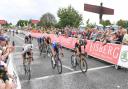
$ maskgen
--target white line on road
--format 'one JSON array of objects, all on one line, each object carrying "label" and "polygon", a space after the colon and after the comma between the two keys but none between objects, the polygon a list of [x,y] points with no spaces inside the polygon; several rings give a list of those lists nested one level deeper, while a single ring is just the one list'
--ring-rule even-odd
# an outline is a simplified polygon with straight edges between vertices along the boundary
[{"label": "white line on road", "polygon": [[[115,65],[108,65],[110,66],[105,66],[93,68],[88,69],[88,71],[90,71],[102,69],[108,68],[113,66]],[[82,71],[80,70],[81,71],[77,71],[65,73],[62,75],[68,75],[78,73]]]},{"label": "white line on road", "polygon": [[23,38],[17,35],[14,36],[16,36],[22,40],[25,40]]},{"label": "white line on road", "polygon": [[63,65],[62,64],[63,67],[68,69],[72,71],[73,71],[75,70],[67,66]]},{"label": "white line on road", "polygon": [[[59,75],[51,75],[37,78],[32,79],[29,81],[42,80],[54,77],[59,76],[64,76],[74,74],[82,72],[80,71],[72,71],[74,72],[70,72]],[[110,66],[105,66],[93,68],[88,69],[88,71],[90,71],[102,69],[108,68],[113,66],[115,65],[108,65]],[[20,82],[23,83],[27,82],[27,80],[26,80],[24,81]]]}]

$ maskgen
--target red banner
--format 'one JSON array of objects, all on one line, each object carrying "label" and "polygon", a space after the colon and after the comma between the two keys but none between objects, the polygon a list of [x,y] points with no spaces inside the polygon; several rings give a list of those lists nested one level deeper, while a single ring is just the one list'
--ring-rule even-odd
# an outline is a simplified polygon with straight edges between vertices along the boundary
[{"label": "red banner", "polygon": [[88,41],[86,48],[87,53],[92,56],[100,59],[108,62],[113,64],[117,64],[120,54],[121,49],[121,45],[113,44],[108,44],[104,45],[102,42],[98,42]]}]

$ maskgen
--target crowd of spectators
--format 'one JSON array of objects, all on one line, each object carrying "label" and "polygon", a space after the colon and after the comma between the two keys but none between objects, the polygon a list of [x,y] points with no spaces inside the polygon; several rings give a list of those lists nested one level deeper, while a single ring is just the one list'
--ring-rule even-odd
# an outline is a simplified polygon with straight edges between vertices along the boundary
[{"label": "crowd of spectators", "polygon": [[14,86],[14,85],[12,81],[11,80],[15,79],[13,77],[9,72],[8,64],[9,60],[8,58],[11,52],[12,52],[14,48],[10,42],[10,40],[6,33],[6,30],[1,30],[0,28],[0,89],[15,89],[13,88]]},{"label": "crowd of spectators", "polygon": [[47,31],[49,33],[53,33],[59,35],[63,35],[67,37],[72,37],[79,38],[83,39],[92,40],[95,42],[96,41],[100,41],[104,43],[104,44],[108,43],[112,43],[119,44],[128,45],[128,29],[125,29],[120,27],[120,28],[115,30],[110,28],[111,29],[104,29],[104,30],[93,28],[88,28],[83,31],[81,31],[77,28],[76,28],[67,27],[63,29],[59,29],[53,28]]}]

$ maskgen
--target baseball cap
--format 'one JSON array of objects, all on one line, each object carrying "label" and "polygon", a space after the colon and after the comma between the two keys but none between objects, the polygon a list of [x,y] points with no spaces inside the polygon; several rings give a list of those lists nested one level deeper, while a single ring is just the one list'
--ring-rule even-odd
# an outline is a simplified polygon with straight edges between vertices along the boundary
[{"label": "baseball cap", "polygon": [[0,37],[0,41],[6,41],[5,37],[1,36]]}]

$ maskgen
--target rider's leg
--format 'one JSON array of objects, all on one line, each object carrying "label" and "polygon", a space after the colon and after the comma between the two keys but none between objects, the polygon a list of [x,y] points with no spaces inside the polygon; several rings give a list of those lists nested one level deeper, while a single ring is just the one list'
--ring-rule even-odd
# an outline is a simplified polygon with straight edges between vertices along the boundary
[{"label": "rider's leg", "polygon": [[24,53],[22,54],[23,64],[25,64],[25,61],[26,53]]},{"label": "rider's leg", "polygon": [[32,50],[29,50],[31,51],[27,53],[29,57],[29,64],[31,64],[32,58],[33,57]]}]

